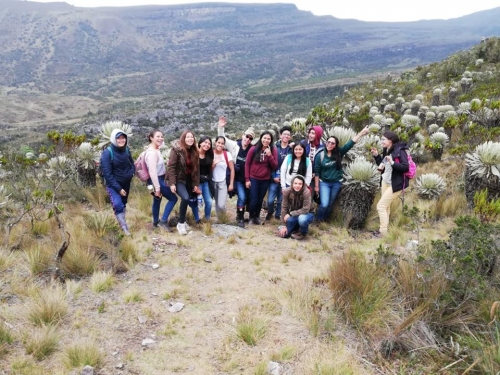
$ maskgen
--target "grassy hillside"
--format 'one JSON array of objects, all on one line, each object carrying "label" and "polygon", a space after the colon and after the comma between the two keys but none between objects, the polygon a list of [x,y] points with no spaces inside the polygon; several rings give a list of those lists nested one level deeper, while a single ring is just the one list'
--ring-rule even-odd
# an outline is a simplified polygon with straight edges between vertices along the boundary
[{"label": "grassy hillside", "polygon": [[[336,134],[342,143],[359,128],[368,124],[372,132],[347,155],[345,171],[353,189],[343,189],[330,222],[313,225],[308,239],[302,242],[277,238],[277,221],[240,229],[234,225],[235,199],[228,201],[228,214],[197,226],[189,216],[192,230],[186,237],[151,226],[151,197],[135,179],[127,211],[132,237],[122,237],[102,186],[82,187],[82,175],[96,175],[90,162],[98,151],[89,144],[86,153],[76,151],[86,137],[52,131],[42,150],[27,146],[3,151],[0,161],[0,213],[3,225],[0,252],[0,371],[9,374],[77,374],[88,364],[98,373],[151,374],[267,374],[276,366],[284,373],[309,374],[497,374],[500,370],[499,324],[500,180],[500,103],[499,82],[500,40],[492,39],[437,63],[353,87],[332,101],[318,104],[303,121],[283,112],[280,116],[300,133],[308,123],[321,124],[328,133]],[[370,159],[362,161],[370,146],[378,147],[382,131],[391,128],[407,141],[418,164],[417,175],[405,192],[404,205],[398,200],[392,207],[389,234],[381,239],[370,233],[378,227],[376,204],[379,192],[355,188],[378,174]],[[354,174],[354,164],[368,165],[363,174]],[[356,208],[367,202],[369,210],[365,218]],[[177,302],[184,305],[178,313],[169,311]]]}]

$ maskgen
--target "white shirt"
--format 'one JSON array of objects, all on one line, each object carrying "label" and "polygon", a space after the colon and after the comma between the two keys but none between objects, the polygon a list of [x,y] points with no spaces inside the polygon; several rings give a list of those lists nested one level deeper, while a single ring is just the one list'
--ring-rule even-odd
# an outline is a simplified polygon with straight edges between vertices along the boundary
[{"label": "white shirt", "polygon": [[[215,182],[222,182],[226,180],[226,171],[228,167],[228,166],[224,157],[224,153],[219,154],[221,155],[215,154],[214,155],[214,163],[216,163],[215,167],[212,172],[212,180]],[[228,162],[233,161],[233,160],[232,156],[230,152],[226,152]]]}]

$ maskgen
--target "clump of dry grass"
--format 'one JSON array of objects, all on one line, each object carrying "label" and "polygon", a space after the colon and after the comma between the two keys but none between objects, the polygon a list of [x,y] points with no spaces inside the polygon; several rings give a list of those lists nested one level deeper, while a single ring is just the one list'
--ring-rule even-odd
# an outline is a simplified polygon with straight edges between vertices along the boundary
[{"label": "clump of dry grass", "polygon": [[30,272],[33,276],[42,274],[48,270],[50,266],[53,262],[54,256],[54,251],[46,245],[42,244],[36,244],[34,247],[29,249],[24,252],[24,258]]},{"label": "clump of dry grass", "polygon": [[121,259],[125,262],[130,265],[137,263],[140,259],[139,253],[136,246],[133,242],[128,240],[125,240],[120,243],[119,251]]},{"label": "clump of dry grass", "polygon": [[28,313],[28,319],[37,326],[50,325],[56,324],[64,318],[68,309],[68,304],[66,299],[66,295],[61,286],[57,285],[57,286],[47,288],[42,290],[34,299],[30,304],[27,311]]},{"label": "clump of dry grass", "polygon": [[51,229],[51,221],[47,220],[41,221],[39,221],[38,220],[33,222],[31,229],[31,234],[36,237],[40,237],[48,235]]},{"label": "clump of dry grass", "polygon": [[77,243],[73,246],[70,246],[63,258],[62,267],[65,273],[77,276],[86,276],[91,274],[100,268],[101,262],[99,255],[97,254],[89,247]]},{"label": "clump of dry grass", "polygon": [[204,222],[202,227],[203,233],[207,236],[209,236],[213,234],[213,230],[211,221],[207,221],[205,222]]},{"label": "clump of dry grass", "polygon": [[111,289],[114,283],[114,277],[112,273],[108,272],[98,271],[93,274],[90,280],[90,289],[96,293],[106,292]]},{"label": "clump of dry grass", "polygon": [[96,187],[88,187],[85,189],[83,191],[85,197],[89,202],[92,206],[95,211],[101,211],[106,208],[108,196],[103,184],[98,183]]},{"label": "clump of dry grass", "polygon": [[123,299],[125,303],[135,303],[143,301],[144,298],[143,297],[140,291],[136,289],[130,289],[126,291],[125,291],[123,295]]},{"label": "clump of dry grass", "polygon": [[36,360],[41,361],[55,352],[58,346],[59,340],[59,336],[54,326],[44,326],[29,332],[25,332],[22,341],[27,354],[31,354]]},{"label": "clump of dry grass", "polygon": [[88,341],[85,341],[71,345],[65,349],[63,362],[67,368],[80,368],[88,365],[97,368],[101,367],[104,363],[104,356],[99,349],[95,344]]},{"label": "clump of dry grass", "polygon": [[4,271],[5,269],[9,268],[12,263],[13,259],[12,255],[6,251],[0,248],[0,271]]},{"label": "clump of dry grass", "polygon": [[112,233],[116,233],[118,230],[118,226],[116,220],[113,215],[107,212],[94,212],[88,214],[84,216],[84,220],[85,224],[89,230],[93,231],[97,237],[102,237],[108,234]]},{"label": "clump of dry grass", "polygon": [[220,224],[228,224],[231,222],[231,218],[228,213],[227,211],[221,211],[217,216],[219,225]]},{"label": "clump of dry grass", "polygon": [[7,351],[8,347],[13,343],[14,339],[10,332],[2,321],[0,321],[0,360]]},{"label": "clump of dry grass", "polygon": [[255,312],[253,312],[247,307],[243,307],[245,308],[240,309],[236,322],[235,331],[236,329],[236,336],[250,346],[255,346],[259,340],[263,338],[267,330],[267,322],[263,319],[256,316]]},{"label": "clump of dry grass", "polygon": [[392,314],[391,308],[393,296],[393,289],[389,280],[381,269],[369,262],[363,254],[359,254],[353,251],[349,251],[334,258],[331,264],[328,277],[330,281],[329,287],[333,295],[335,307],[350,323],[362,330],[373,333],[382,327]]}]

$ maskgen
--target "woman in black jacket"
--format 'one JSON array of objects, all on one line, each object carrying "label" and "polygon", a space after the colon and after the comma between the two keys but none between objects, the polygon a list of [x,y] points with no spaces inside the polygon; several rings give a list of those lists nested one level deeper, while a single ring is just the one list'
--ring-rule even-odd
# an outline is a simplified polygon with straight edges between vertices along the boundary
[{"label": "woman in black jacket", "polygon": [[381,197],[377,205],[377,209],[380,222],[379,230],[373,234],[377,236],[383,236],[387,234],[388,230],[391,205],[395,198],[399,196],[402,192],[409,184],[409,178],[404,174],[409,171],[409,166],[407,153],[408,147],[405,142],[401,142],[397,133],[390,131],[384,133],[381,141],[383,149],[382,156],[375,147],[371,149],[372,154],[382,174],[381,189]]}]

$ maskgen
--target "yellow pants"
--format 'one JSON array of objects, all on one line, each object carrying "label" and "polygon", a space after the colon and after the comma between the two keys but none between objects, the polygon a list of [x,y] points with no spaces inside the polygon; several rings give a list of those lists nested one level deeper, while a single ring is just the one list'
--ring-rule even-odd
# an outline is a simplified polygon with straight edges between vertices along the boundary
[{"label": "yellow pants", "polygon": [[377,205],[377,209],[379,217],[380,222],[380,226],[379,230],[381,234],[387,234],[388,230],[389,221],[391,205],[395,198],[401,194],[401,190],[393,194],[392,186],[384,181],[382,181],[381,192],[381,197]]}]

